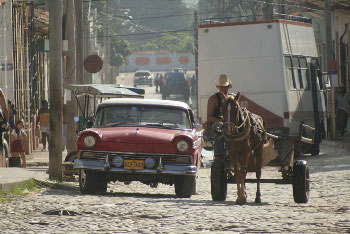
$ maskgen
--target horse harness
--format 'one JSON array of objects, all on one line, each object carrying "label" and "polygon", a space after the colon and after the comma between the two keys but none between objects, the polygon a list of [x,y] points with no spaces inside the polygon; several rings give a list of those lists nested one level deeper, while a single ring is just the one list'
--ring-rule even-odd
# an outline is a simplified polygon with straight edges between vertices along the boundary
[{"label": "horse harness", "polygon": [[[226,142],[237,142],[245,140],[250,134],[245,134],[246,127],[250,127],[249,132],[253,130],[254,134],[259,134],[263,140],[258,142],[253,146],[251,150],[255,150],[262,142],[267,142],[266,133],[261,123],[259,122],[254,114],[249,111],[244,107],[239,107],[238,112],[239,110],[239,119],[241,124],[240,125],[236,125],[230,121],[230,115],[228,115],[229,120],[225,123],[224,127],[226,131],[223,131],[223,136]],[[232,127],[238,130],[238,133],[234,135],[227,135],[227,130]],[[229,104],[229,108],[228,112],[230,113],[230,105]]]}]

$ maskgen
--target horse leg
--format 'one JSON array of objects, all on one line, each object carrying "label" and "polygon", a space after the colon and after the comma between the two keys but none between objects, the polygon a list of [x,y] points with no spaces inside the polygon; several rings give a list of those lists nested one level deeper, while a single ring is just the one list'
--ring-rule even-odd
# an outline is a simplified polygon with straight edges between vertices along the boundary
[{"label": "horse leg", "polygon": [[243,157],[240,161],[237,166],[239,169],[239,184],[240,190],[239,195],[237,198],[236,203],[240,205],[244,204],[247,202],[247,198],[245,182],[246,174],[246,166],[247,156],[249,155],[245,155],[243,152]]},{"label": "horse leg", "polygon": [[262,160],[263,150],[262,152],[263,144],[260,144],[262,145],[258,147],[255,152],[256,160],[256,172],[257,186],[257,190],[256,194],[255,203],[261,203],[261,199],[260,184],[261,176]]},{"label": "horse leg", "polygon": [[240,205],[245,204],[246,202],[244,194],[243,186],[244,186],[242,182],[242,173],[241,169],[238,165],[238,164],[237,160],[234,164],[234,173],[235,181],[237,185],[237,196],[236,203]]}]

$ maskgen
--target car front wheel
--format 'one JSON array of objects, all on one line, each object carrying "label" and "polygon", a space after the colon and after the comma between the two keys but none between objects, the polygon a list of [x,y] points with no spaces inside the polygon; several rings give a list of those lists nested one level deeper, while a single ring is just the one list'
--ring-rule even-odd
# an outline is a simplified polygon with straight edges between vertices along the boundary
[{"label": "car front wheel", "polygon": [[175,192],[177,197],[182,198],[190,198],[193,193],[195,192],[196,180],[196,176],[177,176],[175,179]]},{"label": "car front wheel", "polygon": [[79,187],[82,194],[93,194],[97,192],[106,192],[107,190],[107,182],[105,181],[99,181],[97,172],[88,170],[81,169],[79,172]]}]

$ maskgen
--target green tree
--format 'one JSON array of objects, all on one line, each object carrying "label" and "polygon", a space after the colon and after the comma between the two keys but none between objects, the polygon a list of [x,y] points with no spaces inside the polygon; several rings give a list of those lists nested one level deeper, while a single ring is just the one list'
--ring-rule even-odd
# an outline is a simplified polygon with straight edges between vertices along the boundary
[{"label": "green tree", "polygon": [[125,60],[126,57],[131,54],[131,50],[129,48],[128,42],[122,39],[115,39],[110,42],[110,65],[118,67],[124,64]]},{"label": "green tree", "polygon": [[160,36],[152,40],[145,43],[134,44],[131,49],[133,51],[149,51],[162,50],[174,52],[192,52],[193,50],[193,37],[191,34],[180,32],[182,33],[177,33],[172,35],[168,34]]}]

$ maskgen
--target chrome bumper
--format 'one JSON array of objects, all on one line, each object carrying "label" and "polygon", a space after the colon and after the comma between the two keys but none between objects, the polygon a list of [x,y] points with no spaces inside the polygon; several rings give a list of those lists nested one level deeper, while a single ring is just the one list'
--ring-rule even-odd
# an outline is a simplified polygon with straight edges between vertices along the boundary
[{"label": "chrome bumper", "polygon": [[130,170],[122,168],[118,168],[114,167],[109,163],[105,161],[97,160],[93,160],[75,159],[74,164],[74,168],[79,169],[86,169],[99,171],[112,172],[126,173],[145,174],[158,174],[181,175],[195,175],[197,172],[197,167],[193,165],[159,165],[157,168],[153,169],[134,170]]},{"label": "chrome bumper", "polygon": [[135,80],[135,82],[134,83],[138,85],[152,85],[153,84],[153,80],[141,79],[143,80]]}]

